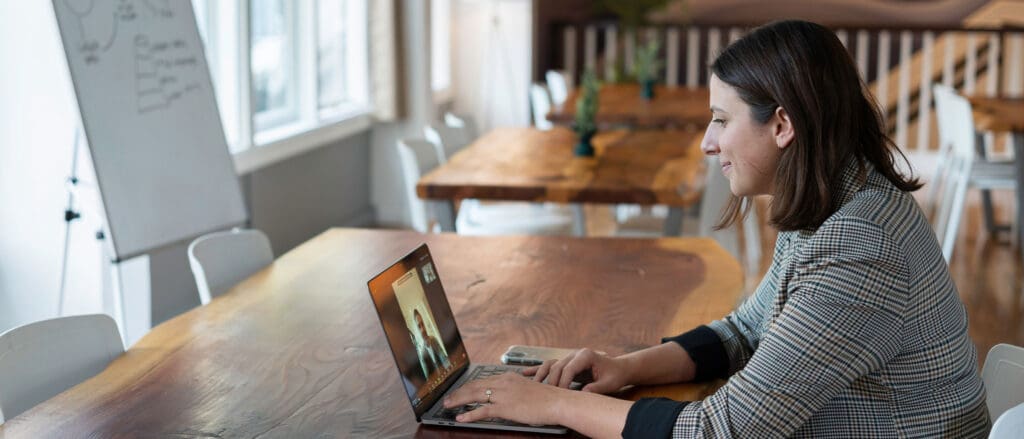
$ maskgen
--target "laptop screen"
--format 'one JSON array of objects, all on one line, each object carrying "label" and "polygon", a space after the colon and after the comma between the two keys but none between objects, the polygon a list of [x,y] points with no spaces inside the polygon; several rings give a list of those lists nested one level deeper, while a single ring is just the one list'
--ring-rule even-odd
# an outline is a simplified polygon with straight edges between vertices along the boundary
[{"label": "laptop screen", "polygon": [[369,289],[387,339],[401,375],[403,384],[418,417],[440,396],[432,393],[468,364],[468,358],[448,302],[427,246],[423,244],[368,282]]}]

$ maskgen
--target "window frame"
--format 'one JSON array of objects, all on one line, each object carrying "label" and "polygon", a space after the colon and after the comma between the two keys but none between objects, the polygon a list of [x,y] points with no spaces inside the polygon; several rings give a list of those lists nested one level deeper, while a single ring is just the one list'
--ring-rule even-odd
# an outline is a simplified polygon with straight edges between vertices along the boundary
[{"label": "window frame", "polygon": [[[206,7],[196,10],[209,26],[199,32],[209,36],[205,48],[230,151],[234,159],[236,172],[245,174],[320,147],[369,130],[373,122],[371,98],[369,88],[369,28],[368,23],[369,0],[346,0],[346,25],[360,24],[348,34],[356,36],[347,39],[350,46],[362,46],[352,53],[346,53],[349,68],[355,68],[345,75],[361,77],[364,82],[358,89],[364,92],[358,102],[344,102],[334,107],[318,108],[318,42],[316,13],[319,1],[285,2],[292,16],[287,22],[294,42],[290,55],[292,60],[293,104],[296,108],[287,114],[284,109],[256,114],[254,106],[251,31],[251,0],[207,0],[198,2]],[[358,11],[359,17],[353,17],[351,11]],[[197,24],[204,22],[197,17]]]}]

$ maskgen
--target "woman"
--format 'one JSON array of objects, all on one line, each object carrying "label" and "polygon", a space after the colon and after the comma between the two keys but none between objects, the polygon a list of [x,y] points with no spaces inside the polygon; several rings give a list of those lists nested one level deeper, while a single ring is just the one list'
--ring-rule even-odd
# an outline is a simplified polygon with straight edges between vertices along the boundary
[{"label": "woman", "polygon": [[[465,385],[445,403],[450,406],[489,400],[490,404],[462,415],[461,422],[496,416],[522,422],[562,424],[589,436],[664,437],[983,437],[989,425],[975,349],[967,335],[967,318],[931,227],[909,192],[921,187],[916,180],[899,175],[893,161],[902,156],[883,132],[883,120],[844,47],[830,30],[812,23],[785,20],[761,27],[727,47],[711,66],[710,105],[712,116],[702,146],[705,153],[718,156],[734,197],[719,226],[730,226],[745,215],[743,197],[771,194],[770,223],[780,231],[771,267],[755,293],[725,318],[666,340],[660,345],[614,358],[584,348],[570,357],[526,371],[533,379],[510,374]],[[601,395],[628,385],[708,380],[728,377],[726,385],[703,401],[679,402],[660,399],[624,401]],[[565,389],[574,376],[588,370],[595,380],[578,393]]]}]

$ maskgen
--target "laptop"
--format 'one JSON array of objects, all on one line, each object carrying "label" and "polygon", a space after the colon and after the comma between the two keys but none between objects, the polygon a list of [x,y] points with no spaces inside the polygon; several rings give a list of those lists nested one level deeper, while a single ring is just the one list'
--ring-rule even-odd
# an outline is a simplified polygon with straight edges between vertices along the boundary
[{"label": "laptop", "polygon": [[511,371],[519,373],[523,368],[517,366],[473,364],[468,357],[434,263],[426,244],[422,245],[383,271],[368,282],[369,290],[398,369],[400,377],[418,422],[433,425],[558,434],[568,433],[566,427],[554,425],[529,425],[493,418],[470,423],[460,423],[455,420],[457,414],[476,408],[474,404],[447,410],[443,406],[444,396],[471,380]]}]

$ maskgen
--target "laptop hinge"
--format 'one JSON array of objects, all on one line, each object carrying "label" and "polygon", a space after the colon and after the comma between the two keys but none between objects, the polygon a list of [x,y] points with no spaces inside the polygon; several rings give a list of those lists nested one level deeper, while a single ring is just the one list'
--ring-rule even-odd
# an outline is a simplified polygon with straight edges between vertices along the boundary
[{"label": "laptop hinge", "polygon": [[426,408],[421,412],[416,414],[418,422],[420,421],[423,414],[433,407],[440,398],[443,395],[468,371],[470,364],[466,362],[452,374],[440,385],[432,392],[426,396],[427,398],[426,403],[421,406]]}]

